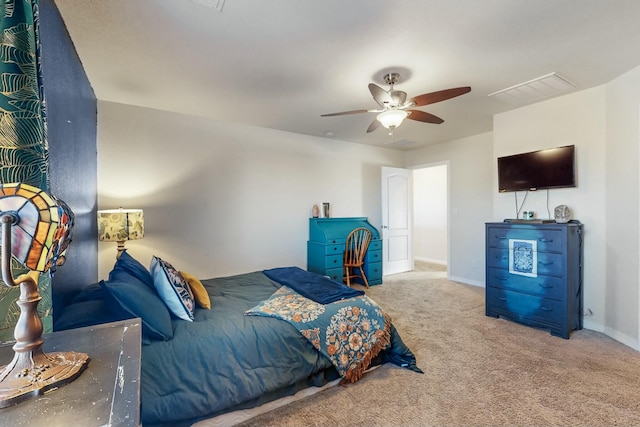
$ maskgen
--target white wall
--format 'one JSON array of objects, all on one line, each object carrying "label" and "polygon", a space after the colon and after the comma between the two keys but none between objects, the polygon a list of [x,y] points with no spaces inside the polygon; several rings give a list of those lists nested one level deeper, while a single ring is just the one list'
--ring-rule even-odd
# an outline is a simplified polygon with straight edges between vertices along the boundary
[{"label": "white wall", "polygon": [[448,243],[448,223],[447,176],[448,172],[446,163],[425,167],[421,167],[413,170],[413,251],[414,259],[447,265]]},{"label": "white wall", "polygon": [[[584,223],[584,307],[591,310],[593,317],[584,319],[594,328],[594,324],[603,325],[605,320],[606,260],[606,193],[605,189],[606,173],[606,89],[602,86],[593,89],[582,91],[500,114],[494,117],[494,159],[500,156],[567,145],[576,145],[576,158],[577,188],[549,190],[547,203],[547,190],[529,192],[522,210],[534,210],[538,218],[548,218],[547,208],[552,219],[554,206],[567,204],[572,212],[572,217]],[[493,219],[515,218],[515,193],[499,193],[493,191],[494,209]],[[497,166],[493,169],[494,187],[497,188]],[[522,202],[525,192],[518,192],[518,202]],[[603,329],[599,325],[594,329]]]},{"label": "white wall", "polygon": [[606,196],[603,204],[606,221],[605,229],[606,271],[603,281],[606,285],[604,292],[598,294],[604,314],[604,332],[619,340],[640,349],[640,328],[637,323],[640,312],[639,296],[640,292],[639,276],[640,252],[638,247],[639,223],[639,177],[640,115],[640,67],[637,67],[606,85],[606,173],[605,186]]},{"label": "white wall", "polygon": [[[206,119],[107,102],[98,102],[98,208],[103,209],[122,207],[145,209],[145,238],[127,243],[130,253],[147,266],[153,254],[163,257],[177,268],[204,278],[236,274],[277,266],[295,265],[306,268],[306,242],[308,238],[308,221],[313,203],[331,201],[333,217],[367,216],[376,228],[381,224],[380,166],[403,167],[403,153],[399,151],[254,127],[212,122]],[[115,260],[115,243],[101,242],[99,246],[99,277],[105,279]]]},{"label": "white wall", "polygon": [[493,189],[492,177],[493,153],[493,138],[491,132],[470,137],[413,150],[405,154],[406,167],[442,162],[447,162],[449,171],[449,237],[448,272],[450,278],[463,283],[484,286],[485,267],[484,240],[484,223],[492,217],[493,205],[491,196]]}]

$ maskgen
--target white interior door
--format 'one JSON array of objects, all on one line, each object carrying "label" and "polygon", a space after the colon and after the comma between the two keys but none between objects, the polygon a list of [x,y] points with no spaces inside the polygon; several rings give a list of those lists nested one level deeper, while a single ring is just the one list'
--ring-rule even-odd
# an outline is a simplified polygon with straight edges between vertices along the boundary
[{"label": "white interior door", "polygon": [[412,199],[411,195],[412,185],[411,179],[412,175],[411,171],[406,169],[387,167],[382,167],[381,175],[382,179],[381,185],[382,199],[382,228],[383,250],[383,274],[386,275],[409,271],[413,270],[412,239],[412,232],[411,228],[412,220]]}]

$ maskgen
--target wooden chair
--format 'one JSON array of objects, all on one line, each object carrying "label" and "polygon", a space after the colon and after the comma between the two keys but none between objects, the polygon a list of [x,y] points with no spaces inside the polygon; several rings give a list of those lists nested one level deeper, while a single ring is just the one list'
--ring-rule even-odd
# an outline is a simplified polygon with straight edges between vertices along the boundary
[{"label": "wooden chair", "polygon": [[[360,227],[353,230],[348,236],[346,240],[343,263],[343,281],[349,286],[351,286],[351,279],[356,278],[362,278],[366,287],[369,288],[369,285],[363,269],[364,260],[371,238],[371,234],[370,230],[364,227]],[[360,274],[356,274],[355,268],[360,269]]]}]

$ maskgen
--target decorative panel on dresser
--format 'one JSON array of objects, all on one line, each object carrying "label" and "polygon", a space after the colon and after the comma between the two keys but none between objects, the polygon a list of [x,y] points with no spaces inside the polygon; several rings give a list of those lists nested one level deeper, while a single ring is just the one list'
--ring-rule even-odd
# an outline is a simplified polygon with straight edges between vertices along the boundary
[{"label": "decorative panel on dresser", "polygon": [[576,221],[568,223],[526,223],[518,222],[486,223],[486,316],[503,317],[527,325],[550,330],[551,334],[568,339],[571,331],[575,329],[582,329],[582,293],[583,231],[582,224]]},{"label": "decorative panel on dresser", "polygon": [[343,256],[346,238],[351,231],[358,227],[366,227],[371,231],[372,235],[363,266],[365,274],[370,285],[382,284],[382,242],[378,230],[369,223],[367,217],[354,217],[350,218],[309,218],[309,240],[307,244],[307,270],[328,276],[335,280],[342,282],[343,276]]}]

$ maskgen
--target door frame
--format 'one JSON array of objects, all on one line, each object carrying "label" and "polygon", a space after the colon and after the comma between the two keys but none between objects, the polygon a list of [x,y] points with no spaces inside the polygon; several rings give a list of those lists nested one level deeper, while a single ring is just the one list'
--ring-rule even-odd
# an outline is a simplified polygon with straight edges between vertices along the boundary
[{"label": "door frame", "polygon": [[[451,169],[449,160],[445,160],[441,161],[416,165],[407,168],[413,172],[415,170],[441,166],[446,166],[446,217],[447,225],[446,230],[447,252],[446,256],[447,258],[447,278],[450,278],[451,246],[451,193]],[[415,213],[415,209],[413,209],[411,213],[413,222],[413,217]],[[414,181],[413,185],[415,185]]]}]

